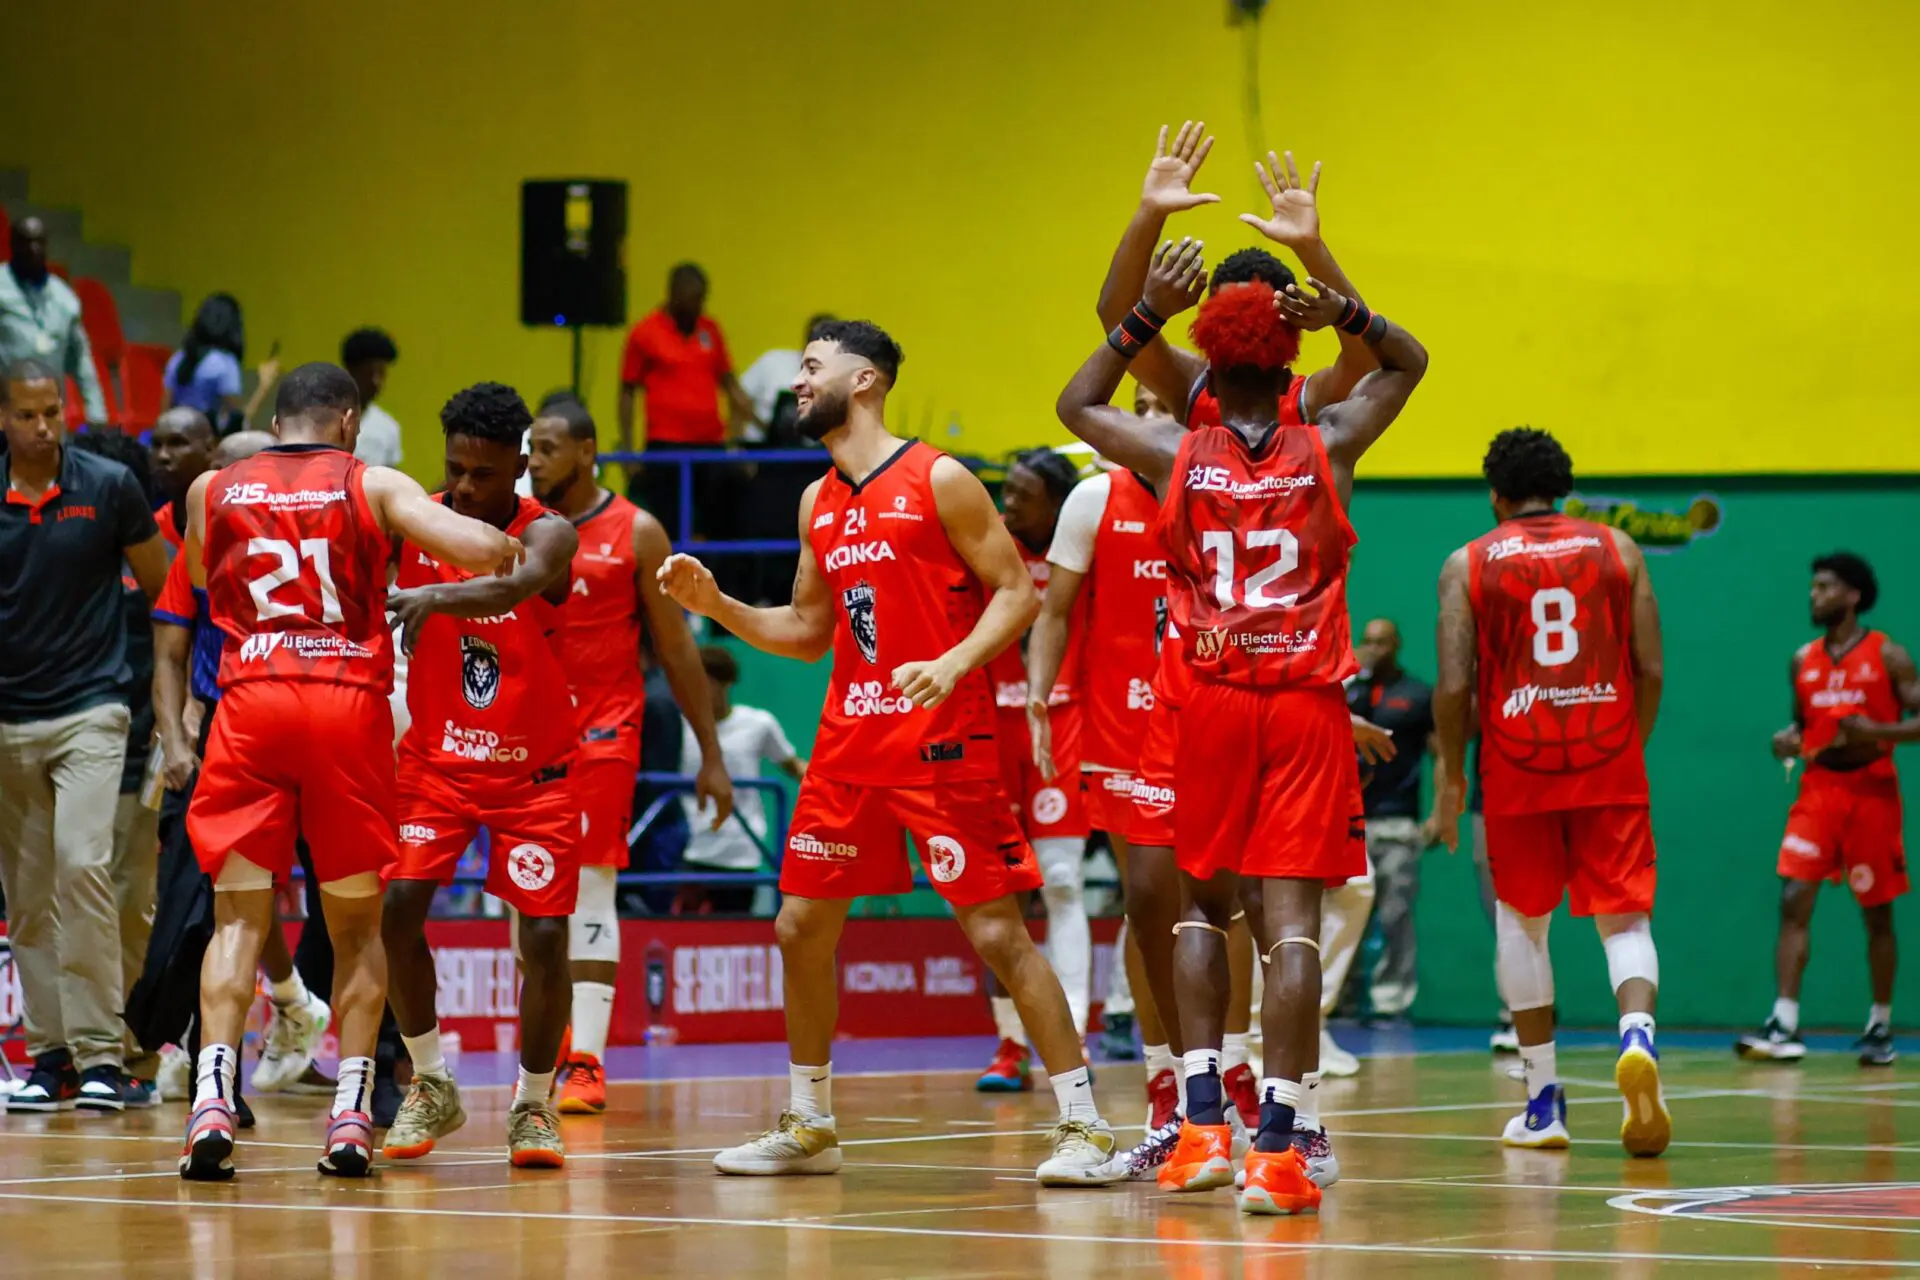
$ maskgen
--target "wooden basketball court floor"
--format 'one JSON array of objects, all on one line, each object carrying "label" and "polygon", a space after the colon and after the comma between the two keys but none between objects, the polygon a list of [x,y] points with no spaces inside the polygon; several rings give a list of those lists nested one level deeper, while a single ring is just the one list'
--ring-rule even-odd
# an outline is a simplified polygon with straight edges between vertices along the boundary
[{"label": "wooden basketball court floor", "polygon": [[[848,1166],[838,1178],[744,1179],[715,1176],[709,1153],[763,1127],[784,1100],[785,1079],[724,1077],[615,1084],[607,1116],[565,1120],[571,1163],[560,1172],[511,1170],[502,1153],[506,1086],[465,1088],[469,1125],[420,1163],[382,1163],[370,1182],[324,1180],[314,1172],[322,1099],[262,1099],[259,1128],[242,1138],[240,1177],[226,1185],[182,1185],[174,1171],[184,1106],[112,1116],[0,1116],[0,1274],[10,1276],[373,1277],[649,1276],[893,1278],[1170,1276],[1190,1280],[1396,1275],[1679,1274],[1739,1268],[1846,1275],[1920,1274],[1920,1080],[1859,1070],[1844,1053],[1815,1054],[1802,1068],[1741,1065],[1718,1039],[1664,1052],[1677,1140],[1665,1160],[1631,1161],[1616,1146],[1618,1108],[1605,1047],[1561,1049],[1576,1144],[1570,1155],[1506,1151],[1496,1139],[1521,1090],[1483,1050],[1369,1059],[1357,1079],[1327,1084],[1325,1109],[1345,1175],[1316,1218],[1243,1218],[1227,1193],[1172,1198],[1143,1183],[1108,1189],[1043,1190],[1030,1180],[1052,1109],[1050,1093],[982,1097],[962,1068],[841,1076],[834,1091]],[[1098,1091],[1116,1122],[1140,1124],[1139,1065],[1101,1067]]]}]

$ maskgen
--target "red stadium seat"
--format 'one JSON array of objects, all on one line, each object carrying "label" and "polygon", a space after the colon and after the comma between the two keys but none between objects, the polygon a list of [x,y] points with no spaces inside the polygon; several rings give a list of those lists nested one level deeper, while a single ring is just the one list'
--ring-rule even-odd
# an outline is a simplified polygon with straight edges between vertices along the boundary
[{"label": "red stadium seat", "polygon": [[4,205],[0,205],[0,264],[10,261],[11,247],[11,223]]},{"label": "red stadium seat", "polygon": [[127,343],[121,368],[126,399],[126,410],[123,421],[125,429],[132,434],[151,429],[168,404],[164,378],[165,367],[172,353],[170,348],[154,344]]},{"label": "red stadium seat", "polygon": [[82,307],[83,324],[93,351],[111,366],[118,366],[124,358],[125,340],[116,302],[108,286],[94,278],[82,277],[70,282]]}]

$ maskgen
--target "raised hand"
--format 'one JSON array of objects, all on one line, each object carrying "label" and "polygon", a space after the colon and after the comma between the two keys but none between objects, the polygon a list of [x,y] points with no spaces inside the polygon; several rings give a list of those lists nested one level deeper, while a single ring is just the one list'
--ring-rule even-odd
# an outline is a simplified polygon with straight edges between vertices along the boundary
[{"label": "raised hand", "polygon": [[1303,330],[1317,330],[1337,323],[1346,312],[1350,301],[1317,279],[1309,276],[1307,283],[1314,292],[1309,293],[1296,284],[1275,295],[1275,307],[1281,317]]},{"label": "raised hand", "polygon": [[1206,135],[1204,122],[1185,122],[1170,147],[1167,126],[1160,127],[1155,158],[1150,165],[1142,190],[1142,203],[1165,215],[1220,201],[1218,194],[1192,192],[1190,185],[1211,149],[1214,139]]},{"label": "raised hand", "polygon": [[1284,153],[1284,168],[1280,156],[1270,151],[1266,164],[1255,161],[1255,171],[1270,201],[1270,214],[1264,217],[1251,213],[1241,215],[1240,220],[1258,230],[1268,238],[1296,251],[1318,240],[1320,227],[1316,193],[1322,164],[1315,162],[1306,181],[1301,182],[1291,151]]},{"label": "raised hand", "polygon": [[1205,289],[1205,268],[1202,242],[1187,237],[1178,243],[1168,240],[1155,252],[1144,288],[1142,301],[1164,321],[1196,305]]},{"label": "raised hand", "polygon": [[719,605],[720,593],[712,573],[697,558],[684,554],[675,554],[667,557],[655,575],[661,591],[687,611],[710,617]]}]

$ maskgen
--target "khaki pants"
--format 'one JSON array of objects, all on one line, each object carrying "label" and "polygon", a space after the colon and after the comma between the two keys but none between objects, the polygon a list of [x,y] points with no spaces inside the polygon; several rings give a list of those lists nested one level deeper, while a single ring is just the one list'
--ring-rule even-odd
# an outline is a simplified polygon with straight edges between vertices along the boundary
[{"label": "khaki pants", "polygon": [[119,905],[113,873],[115,811],[129,727],[129,713],[125,704],[108,704],[52,720],[0,724],[0,878],[7,900],[9,934],[24,999],[28,1052],[36,1056],[63,1048],[71,1050],[77,1068],[123,1064],[123,979]]},{"label": "khaki pants", "polygon": [[[158,851],[158,810],[146,807],[137,793],[122,793],[118,798],[113,831],[112,877],[117,899],[123,991],[130,991],[142,972],[154,920]],[[158,1055],[144,1053],[129,1031],[124,1036],[125,1065],[128,1075],[150,1080],[158,1070]]]},{"label": "khaki pants", "polygon": [[1375,881],[1374,915],[1384,946],[1370,977],[1371,1006],[1376,1015],[1386,1017],[1404,1015],[1416,999],[1418,987],[1415,924],[1415,906],[1419,888],[1422,853],[1419,822],[1412,817],[1379,817],[1365,820],[1367,850]]}]

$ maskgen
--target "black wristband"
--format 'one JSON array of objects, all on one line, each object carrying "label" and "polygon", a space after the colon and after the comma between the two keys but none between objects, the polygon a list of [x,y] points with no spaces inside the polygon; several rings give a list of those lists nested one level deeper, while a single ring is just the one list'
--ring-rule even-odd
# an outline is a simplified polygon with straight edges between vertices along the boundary
[{"label": "black wristband", "polygon": [[1388,326],[1388,320],[1384,315],[1377,313],[1372,313],[1364,335],[1364,340],[1370,343],[1378,343],[1385,337]]},{"label": "black wristband", "polygon": [[1109,334],[1108,343],[1120,355],[1130,360],[1159,334],[1166,321],[1153,312],[1143,301],[1136,304]]},{"label": "black wristband", "polygon": [[1364,335],[1374,315],[1359,299],[1349,299],[1346,308],[1334,327],[1350,335],[1357,336]]}]

